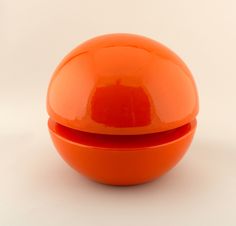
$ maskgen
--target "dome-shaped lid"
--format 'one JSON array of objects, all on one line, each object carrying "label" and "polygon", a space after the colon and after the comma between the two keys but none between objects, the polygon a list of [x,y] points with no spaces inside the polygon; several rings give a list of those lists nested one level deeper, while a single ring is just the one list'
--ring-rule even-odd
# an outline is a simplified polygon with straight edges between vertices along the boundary
[{"label": "dome-shaped lid", "polygon": [[58,123],[77,130],[102,134],[144,134],[164,131],[176,128],[193,121],[197,114],[198,110],[198,98],[194,81],[189,70],[180,58],[166,47],[155,41],[138,35],[122,34],[111,34],[97,37],[86,42],[76,48],[68,55],[64,59],[57,68],[52,78],[48,89],[47,104],[47,109],[50,117]]}]

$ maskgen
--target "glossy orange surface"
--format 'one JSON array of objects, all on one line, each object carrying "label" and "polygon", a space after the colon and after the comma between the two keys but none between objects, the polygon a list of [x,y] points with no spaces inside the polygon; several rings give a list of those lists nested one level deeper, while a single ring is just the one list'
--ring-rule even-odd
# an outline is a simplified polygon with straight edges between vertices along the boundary
[{"label": "glossy orange surface", "polygon": [[166,47],[155,41],[142,36],[126,34],[112,34],[94,38],[80,45],[64,58],[57,68],[52,78],[48,89],[47,102],[47,108],[49,115],[48,126],[55,147],[66,162],[79,172],[99,182],[114,185],[129,185],[143,183],[154,179],[162,175],[175,165],[181,158],[190,144],[196,129],[196,116],[198,112],[198,96],[194,81],[190,72],[182,60]]},{"label": "glossy orange surface", "polygon": [[169,130],[182,126],[195,119],[198,111],[198,98],[196,88],[190,72],[182,60],[166,47],[155,41],[138,35],[122,34],[112,34],[98,37],[90,40],[79,46],[70,53],[61,63],[56,70],[53,76],[48,90],[47,107],[50,117],[62,125],[82,131],[100,134],[117,134],[121,135],[128,134],[132,135],[137,134],[145,134]]},{"label": "glossy orange surface", "polygon": [[[99,135],[94,139],[95,134],[89,134],[77,133],[76,135],[71,131],[64,131],[61,126],[50,120],[48,121],[49,129],[53,142],[59,153],[66,162],[76,170],[94,180],[102,183],[114,185],[134,185],[150,181],[162,175],[174,166],[175,166],[185,153],[192,140],[196,127],[196,120],[182,130],[181,132],[181,136],[176,135],[175,139],[171,139],[166,142],[154,139],[155,137],[143,137],[143,135],[137,139],[134,137],[130,140],[125,138],[122,142],[122,138],[115,136],[111,140],[107,138],[108,135]],[[139,143],[135,143],[134,139],[138,142]]]}]

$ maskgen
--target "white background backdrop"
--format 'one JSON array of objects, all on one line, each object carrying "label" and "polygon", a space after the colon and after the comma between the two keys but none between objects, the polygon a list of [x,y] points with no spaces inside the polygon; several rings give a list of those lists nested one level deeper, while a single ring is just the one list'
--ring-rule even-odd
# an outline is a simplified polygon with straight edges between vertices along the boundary
[{"label": "white background backdrop", "polygon": [[[37,225],[52,226],[76,225],[85,226],[95,225],[100,226],[148,226],[157,225],[170,226],[219,225],[236,226],[236,220],[236,107],[236,2],[232,0],[177,0],[118,0],[79,0],[75,1],[45,0],[0,0],[0,168],[0,226]],[[176,52],[186,63],[192,71],[198,87],[200,99],[200,113],[198,117],[198,130],[191,148],[185,157],[174,170],[155,182],[133,187],[114,187],[102,185],[90,181],[71,170],[60,158],[51,143],[47,129],[47,116],[45,105],[47,86],[53,71],[64,55],[81,42],[96,35],[115,32],[124,32],[141,34],[160,41]]]}]

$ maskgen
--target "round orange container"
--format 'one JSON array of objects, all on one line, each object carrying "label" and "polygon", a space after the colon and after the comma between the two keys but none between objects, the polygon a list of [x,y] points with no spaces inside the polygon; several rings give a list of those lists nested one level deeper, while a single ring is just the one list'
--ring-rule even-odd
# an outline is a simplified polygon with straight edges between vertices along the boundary
[{"label": "round orange container", "polygon": [[55,146],[64,160],[79,172],[99,182],[114,185],[129,185],[143,183],[155,179],[173,167],[183,156],[191,142],[196,128],[196,116],[198,112],[198,97],[196,87],[190,71],[180,58],[170,50],[158,42],[142,36],[127,34],[110,34],[94,38],[80,45],[64,58],[57,68],[52,78],[48,89],[47,102],[47,108],[49,116],[48,127]]}]

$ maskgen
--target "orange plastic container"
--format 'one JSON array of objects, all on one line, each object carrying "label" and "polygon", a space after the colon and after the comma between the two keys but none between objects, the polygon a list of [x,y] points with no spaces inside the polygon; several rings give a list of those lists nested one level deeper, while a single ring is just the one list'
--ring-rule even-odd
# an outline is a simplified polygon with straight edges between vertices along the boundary
[{"label": "orange plastic container", "polygon": [[142,36],[127,34],[111,34],[97,37],[80,45],[64,58],[57,68],[52,78],[48,89],[47,102],[47,109],[50,117],[48,123],[50,133],[55,146],[66,162],[79,172],[99,182],[114,185],[129,185],[143,183],[155,179],[173,167],[181,158],[186,151],[193,137],[196,127],[196,116],[198,112],[198,97],[196,87],[190,71],[179,57],[160,43]]}]

